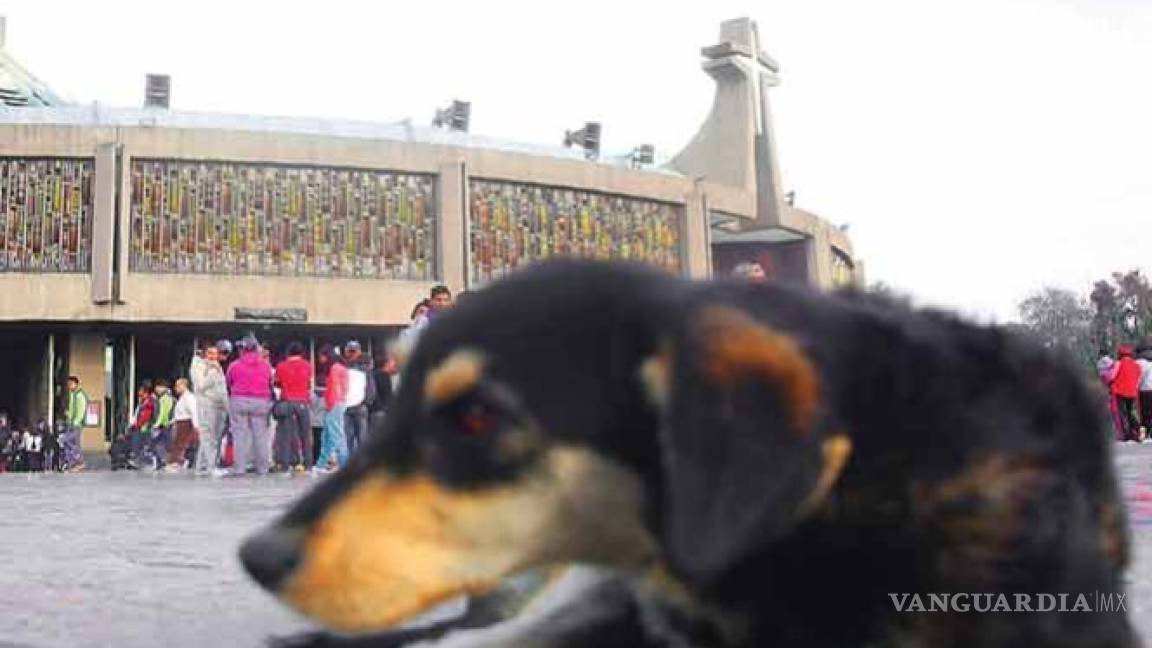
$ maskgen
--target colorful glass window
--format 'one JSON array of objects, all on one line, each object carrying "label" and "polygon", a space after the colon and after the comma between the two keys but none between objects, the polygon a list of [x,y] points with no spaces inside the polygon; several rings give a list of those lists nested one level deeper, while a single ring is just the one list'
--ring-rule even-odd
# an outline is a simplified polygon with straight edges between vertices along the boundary
[{"label": "colorful glass window", "polygon": [[366,170],[259,164],[136,159],[131,166],[131,242],[130,269],[135,272],[350,277],[401,280],[432,280],[435,273],[435,176]]},{"label": "colorful glass window", "polygon": [[91,267],[92,199],[93,161],[82,159],[0,157],[0,272],[89,272]]},{"label": "colorful glass window", "polygon": [[568,256],[641,261],[678,273],[682,271],[683,258],[681,236],[682,207],[673,204],[576,189],[500,181],[473,179],[470,183],[470,209],[469,272],[474,285],[498,278],[526,263],[551,256]]}]

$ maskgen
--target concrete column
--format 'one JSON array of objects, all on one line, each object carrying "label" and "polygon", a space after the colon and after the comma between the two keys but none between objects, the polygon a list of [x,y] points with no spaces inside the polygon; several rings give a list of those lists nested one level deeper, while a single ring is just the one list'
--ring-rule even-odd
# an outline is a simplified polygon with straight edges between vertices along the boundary
[{"label": "concrete column", "polygon": [[853,286],[860,288],[865,288],[867,285],[867,278],[864,261],[854,257],[853,262]]},{"label": "concrete column", "polygon": [[105,419],[110,413],[104,411],[105,387],[105,337],[103,333],[95,332],[78,332],[71,335],[69,341],[69,373],[80,378],[82,387],[89,398],[90,402],[97,403],[100,410],[100,421],[97,427],[85,428],[82,432],[82,449],[86,451],[105,451],[104,431]]},{"label": "concrete column", "polygon": [[95,157],[93,184],[93,208],[91,266],[91,301],[102,305],[113,300],[113,273],[116,190],[118,180],[116,176],[116,145],[112,143],[98,145]]},{"label": "concrete column", "polygon": [[822,290],[830,290],[833,286],[831,270],[832,266],[832,253],[830,237],[825,224],[819,223],[813,230],[810,238],[805,239],[805,244],[809,281],[810,285]]},{"label": "concrete column", "polygon": [[683,218],[682,229],[683,237],[682,244],[684,255],[684,272],[688,277],[698,279],[708,278],[711,274],[708,223],[708,219],[704,195],[697,189],[685,195],[685,206],[683,210]]},{"label": "concrete column", "polygon": [[131,226],[131,158],[128,153],[121,151],[120,158],[120,165],[121,171],[119,181],[119,210],[117,214],[120,235],[118,242],[118,255],[116,267],[117,279],[114,290],[114,297],[117,303],[124,303],[129,300],[125,292],[126,279],[129,271],[129,260],[132,231]]},{"label": "concrete column", "polygon": [[438,279],[452,290],[454,294],[467,288],[467,173],[464,162],[460,161],[441,165],[439,170],[438,195],[437,246],[437,271]]}]

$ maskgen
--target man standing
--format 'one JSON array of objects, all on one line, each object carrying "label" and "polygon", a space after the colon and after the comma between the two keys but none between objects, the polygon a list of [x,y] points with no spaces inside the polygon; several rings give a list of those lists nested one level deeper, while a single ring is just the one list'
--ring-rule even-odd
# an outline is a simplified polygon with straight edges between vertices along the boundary
[{"label": "man standing", "polygon": [[369,408],[372,414],[381,413],[386,411],[393,394],[393,378],[398,372],[398,366],[395,358],[385,353],[378,356],[375,364],[376,368],[373,373],[373,379],[376,389],[375,399]]},{"label": "man standing", "polygon": [[64,470],[71,472],[81,472],[85,467],[84,460],[81,448],[81,435],[85,422],[89,400],[86,394],[80,386],[80,379],[74,375],[68,377],[67,381],[69,396],[66,417],[66,427],[62,447],[64,462]]},{"label": "man standing", "polygon": [[288,344],[286,350],[287,357],[275,367],[275,380],[281,389],[281,401],[275,407],[281,409],[276,438],[275,458],[276,464],[301,472],[311,467],[313,455],[309,407],[311,402],[313,369],[311,363],[303,358],[304,351],[302,343],[294,341]]},{"label": "man standing", "polygon": [[222,340],[205,349],[202,357],[198,355],[193,358],[190,373],[192,381],[193,391],[197,396],[197,405],[200,424],[198,449],[195,468],[198,473],[205,474],[215,469],[218,463],[221,440],[227,419],[228,397],[225,374],[221,363],[230,353],[232,345],[226,340]]},{"label": "man standing", "polygon": [[345,430],[349,454],[355,452],[366,432],[368,423],[368,411],[375,399],[376,393],[371,360],[364,356],[359,341],[353,340],[345,344],[344,359],[348,372],[348,389],[345,401]]},{"label": "man standing", "polygon": [[430,292],[430,297],[417,305],[413,312],[413,317],[411,323],[399,336],[400,341],[410,346],[414,344],[416,339],[427,325],[433,319],[441,312],[452,306],[452,293],[446,285],[435,285]]},{"label": "man standing", "polygon": [[440,311],[446,310],[453,305],[452,294],[449,288],[444,285],[437,285],[432,288],[430,292],[430,308],[427,317],[432,318]]},{"label": "man standing", "polygon": [[1138,399],[1140,421],[1142,433],[1145,437],[1152,432],[1152,348],[1142,348],[1137,353],[1138,357],[1135,361],[1140,368],[1139,395]]}]

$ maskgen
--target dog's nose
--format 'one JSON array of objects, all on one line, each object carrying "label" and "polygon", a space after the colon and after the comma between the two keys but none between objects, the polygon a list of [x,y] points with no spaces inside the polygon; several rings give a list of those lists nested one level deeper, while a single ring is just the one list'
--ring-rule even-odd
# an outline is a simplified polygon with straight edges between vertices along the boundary
[{"label": "dog's nose", "polygon": [[268,590],[275,591],[295,569],[299,564],[303,554],[302,547],[302,534],[277,526],[273,526],[257,533],[244,542],[240,550],[240,558],[244,567],[255,580]]}]

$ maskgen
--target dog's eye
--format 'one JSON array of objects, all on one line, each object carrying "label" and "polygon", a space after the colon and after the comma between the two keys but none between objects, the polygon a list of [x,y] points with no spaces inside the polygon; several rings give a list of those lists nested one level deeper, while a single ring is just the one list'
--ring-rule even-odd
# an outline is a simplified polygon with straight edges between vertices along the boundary
[{"label": "dog's eye", "polygon": [[494,430],[497,424],[497,419],[494,412],[485,406],[477,404],[469,408],[462,417],[461,422],[461,426],[466,433],[477,436],[489,434]]}]

